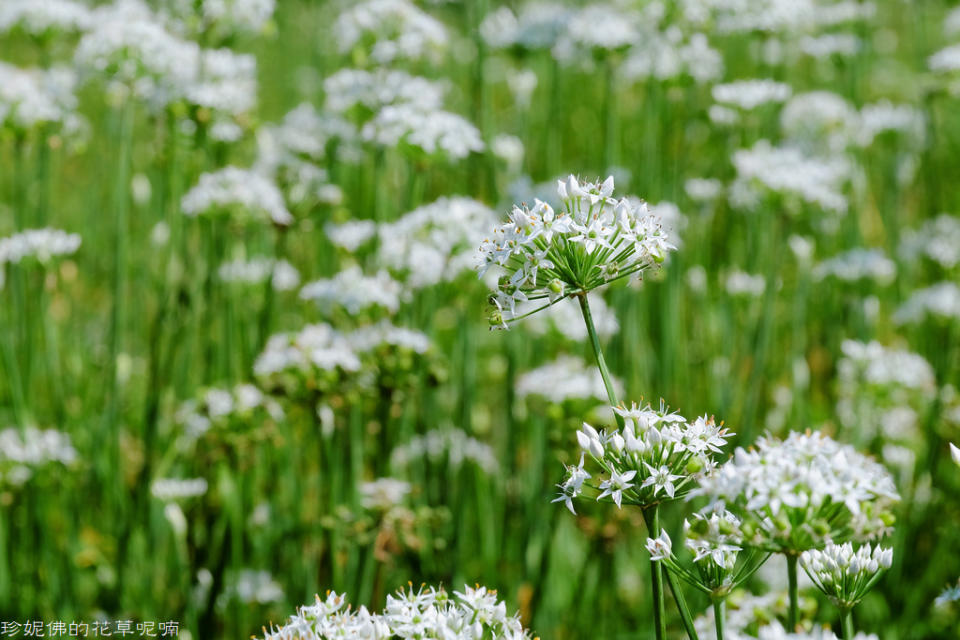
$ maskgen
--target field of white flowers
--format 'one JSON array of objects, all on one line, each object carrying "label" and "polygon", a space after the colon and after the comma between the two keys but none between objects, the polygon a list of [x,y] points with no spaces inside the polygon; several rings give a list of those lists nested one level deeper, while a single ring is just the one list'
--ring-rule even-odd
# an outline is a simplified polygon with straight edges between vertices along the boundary
[{"label": "field of white flowers", "polygon": [[0,0],[0,637],[133,637],[323,639],[900,639],[960,638],[960,271],[960,8],[939,0]]}]

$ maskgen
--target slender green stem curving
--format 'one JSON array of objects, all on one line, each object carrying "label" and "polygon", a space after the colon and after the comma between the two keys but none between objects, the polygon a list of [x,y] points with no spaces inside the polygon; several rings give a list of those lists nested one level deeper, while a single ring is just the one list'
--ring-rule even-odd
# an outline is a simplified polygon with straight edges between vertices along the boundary
[{"label": "slender green stem curving", "polygon": [[[595,327],[586,292],[577,295],[596,360],[598,368],[601,374],[608,397],[611,406],[617,406],[619,403],[613,383],[599,343],[599,338]],[[623,419],[619,414],[615,414],[616,419],[619,427],[623,429],[624,423]]]},{"label": "slender green stem curving", "polygon": [[798,556],[795,554],[786,554],[788,577],[789,600],[788,621],[788,632],[794,632],[798,621],[798,579],[797,572]]}]

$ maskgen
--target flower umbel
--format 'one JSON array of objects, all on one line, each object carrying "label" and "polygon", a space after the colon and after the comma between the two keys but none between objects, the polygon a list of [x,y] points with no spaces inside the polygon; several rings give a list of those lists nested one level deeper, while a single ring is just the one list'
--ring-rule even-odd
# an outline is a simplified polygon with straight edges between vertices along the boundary
[{"label": "flower umbel", "polygon": [[[697,480],[716,466],[713,456],[725,443],[728,431],[710,418],[702,417],[692,422],[668,410],[663,402],[656,411],[649,404],[642,408],[637,405],[614,407],[614,411],[624,419],[624,428],[611,431],[598,431],[586,422],[576,435],[582,452],[579,466],[567,466],[568,478],[558,486],[562,491],[555,502],[564,501],[573,512],[572,499],[581,495],[585,487],[597,490],[597,501],[607,497],[619,507],[624,503],[645,507],[686,496],[694,487]],[[583,467],[588,454],[598,468],[593,475]],[[587,483],[596,474],[597,486]]]},{"label": "flower umbel", "polygon": [[856,605],[876,583],[892,563],[893,550],[867,544],[855,550],[850,542],[839,545],[830,543],[822,550],[805,551],[801,556],[801,563],[805,571],[820,590],[835,604],[842,609],[850,609]]},{"label": "flower umbel", "polygon": [[497,292],[491,299],[505,322],[523,317],[516,310],[516,302],[547,300],[545,304],[523,315],[529,315],[570,295],[582,294],[605,284],[640,273],[663,262],[669,252],[675,250],[656,215],[652,214],[645,203],[622,198],[618,201],[613,197],[614,181],[610,176],[604,182],[582,183],[572,175],[558,182],[558,192],[563,207],[560,211],[537,198],[533,206],[515,205],[506,222],[494,228],[492,236],[484,240],[480,248],[480,277],[494,264],[506,271],[500,279]]}]

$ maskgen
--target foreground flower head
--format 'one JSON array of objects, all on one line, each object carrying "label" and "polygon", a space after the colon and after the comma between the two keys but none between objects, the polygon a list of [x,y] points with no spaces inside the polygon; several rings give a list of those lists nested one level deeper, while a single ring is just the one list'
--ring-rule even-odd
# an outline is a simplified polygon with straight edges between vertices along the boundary
[{"label": "foreground flower head", "polygon": [[340,638],[385,640],[389,638],[440,638],[447,640],[490,638],[497,640],[518,640],[530,637],[517,616],[507,616],[505,603],[498,600],[496,591],[479,586],[448,594],[445,590],[432,587],[422,587],[418,590],[400,591],[388,597],[383,613],[372,613],[363,606],[355,610],[347,603],[345,595],[329,592],[324,600],[317,596],[315,604],[301,607],[284,626],[265,631],[264,640],[314,640]]},{"label": "foreground flower head", "polygon": [[[559,485],[561,492],[554,502],[562,501],[573,512],[572,500],[582,494],[585,487],[596,492],[596,500],[608,498],[619,507],[624,503],[646,506],[683,497],[693,489],[697,481],[715,467],[714,454],[721,451],[729,434],[727,430],[705,416],[689,423],[684,417],[669,411],[663,403],[655,411],[649,404],[644,407],[636,405],[614,407],[614,411],[625,420],[625,427],[610,432],[597,430],[585,422],[577,436],[582,452],[579,465],[568,467],[568,478]],[[593,474],[585,469],[586,455],[592,460]],[[595,483],[586,483],[593,478]]]},{"label": "foreground flower head", "polygon": [[519,317],[516,303],[531,300],[550,300],[536,311],[571,295],[582,294],[605,284],[640,273],[663,262],[670,251],[675,250],[656,215],[652,214],[645,203],[622,198],[618,201],[613,197],[614,177],[595,183],[582,183],[572,174],[566,180],[558,181],[558,192],[563,209],[557,210],[538,198],[532,207],[515,204],[508,221],[495,227],[492,236],[484,240],[480,248],[480,277],[495,265],[505,270],[492,301],[497,309],[492,324],[499,325]]},{"label": "foreground flower head", "polygon": [[850,542],[839,545],[829,542],[823,550],[811,550],[803,552],[801,556],[801,564],[811,579],[824,594],[840,608],[848,609],[856,605],[877,582],[885,570],[889,569],[892,563],[893,550],[867,544],[855,550]]},{"label": "foreground flower head", "polygon": [[694,495],[705,495],[723,504],[743,520],[741,527],[746,544],[772,551],[795,553],[822,547],[829,542],[870,539],[886,533],[894,521],[891,509],[899,499],[891,474],[880,464],[854,450],[851,446],[838,443],[823,434],[793,432],[783,441],[768,436],[761,438],[751,450],[738,448],[733,458],[704,480]]},{"label": "foreground flower head", "polygon": [[702,513],[694,514],[693,519],[684,521],[685,546],[693,555],[693,570],[686,564],[680,562],[673,552],[673,543],[666,531],[662,531],[657,539],[648,539],[646,545],[652,560],[663,562],[669,570],[700,591],[714,599],[724,599],[758,569],[769,555],[749,548],[745,553],[742,545],[741,520],[732,513],[717,506]]}]

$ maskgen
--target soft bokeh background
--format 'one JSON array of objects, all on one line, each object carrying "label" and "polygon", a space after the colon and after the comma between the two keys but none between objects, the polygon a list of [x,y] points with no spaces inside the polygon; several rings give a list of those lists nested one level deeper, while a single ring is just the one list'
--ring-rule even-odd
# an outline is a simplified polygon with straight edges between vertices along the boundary
[{"label": "soft bokeh background", "polygon": [[[659,212],[680,246],[656,277],[592,294],[610,364],[628,399],[665,400],[689,417],[709,413],[726,422],[744,447],[764,432],[819,429],[874,455],[895,473],[903,499],[893,539],[895,566],[857,610],[857,627],[886,639],[958,637],[959,613],[933,599],[960,576],[960,468],[950,460],[946,442],[960,440],[960,160],[960,49],[960,17],[945,1],[628,1],[566,6],[480,0],[381,4],[281,0],[266,21],[202,20],[214,2],[165,0],[96,14],[80,29],[35,30],[10,24],[0,36],[0,57],[8,66],[73,69],[77,101],[45,120],[19,90],[15,70],[0,66],[0,238],[47,225],[81,236],[81,246],[67,257],[2,264],[0,426],[9,426],[0,455],[0,620],[176,619],[193,638],[248,637],[326,589],[349,592],[353,603],[380,606],[386,594],[411,582],[494,587],[545,638],[643,637],[650,615],[642,518],[601,504],[575,517],[550,499],[576,449],[574,431],[584,419],[606,419],[576,307],[489,332],[487,288],[470,269],[473,246],[513,202],[553,198],[558,176],[615,177],[617,192],[644,198]],[[357,369],[309,377],[254,375],[254,364],[271,334],[325,321],[347,336],[383,319],[425,335],[375,333]],[[129,28],[134,42],[154,43],[142,21],[165,29],[173,40],[255,56],[253,77],[233,58],[220,81],[181,95],[175,45],[124,56],[137,62],[98,70],[76,45],[109,48],[113,40],[95,27]],[[207,173],[230,165],[249,169],[280,188],[294,224],[279,226],[247,212],[249,174],[226,191],[239,203],[184,216],[183,196]],[[427,91],[406,78],[396,87],[374,74],[370,99],[347,69],[408,71],[444,88],[444,98],[414,119],[401,112],[399,135],[373,126],[385,103],[413,102]],[[58,430],[70,438],[51,447],[60,461],[34,463],[16,444],[30,426]],[[771,565],[750,584],[775,612],[783,609],[784,568]],[[387,16],[396,5],[408,22],[350,42],[349,21]],[[316,302],[297,296],[301,285],[352,268]],[[436,135],[441,110],[461,116],[435,153],[416,139]],[[810,592],[808,616],[827,622],[837,615]],[[379,240],[351,245],[374,227],[335,227],[359,220],[379,224]],[[674,504],[664,517],[675,529],[688,507]],[[0,18],[16,14],[13,0],[0,0]],[[245,383],[238,397],[208,393]],[[168,69],[149,83],[147,62]]]}]

